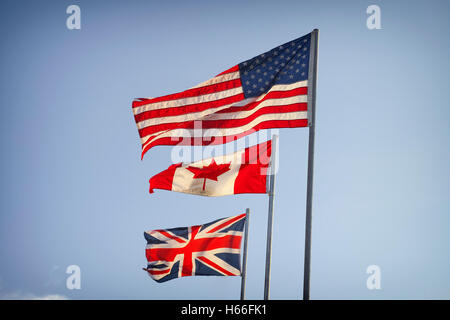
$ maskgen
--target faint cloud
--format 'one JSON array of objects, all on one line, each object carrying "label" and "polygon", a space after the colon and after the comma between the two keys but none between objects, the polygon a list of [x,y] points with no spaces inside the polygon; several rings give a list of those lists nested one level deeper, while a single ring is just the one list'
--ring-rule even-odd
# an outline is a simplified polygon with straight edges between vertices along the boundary
[{"label": "faint cloud", "polygon": [[13,292],[15,293],[10,293],[0,294],[0,300],[69,300],[69,298],[63,295],[55,294],[51,294],[43,295],[39,296],[31,293],[27,293]]},{"label": "faint cloud", "polygon": [[56,294],[47,294],[49,295],[39,296],[33,296],[31,300],[69,300],[67,296]]}]

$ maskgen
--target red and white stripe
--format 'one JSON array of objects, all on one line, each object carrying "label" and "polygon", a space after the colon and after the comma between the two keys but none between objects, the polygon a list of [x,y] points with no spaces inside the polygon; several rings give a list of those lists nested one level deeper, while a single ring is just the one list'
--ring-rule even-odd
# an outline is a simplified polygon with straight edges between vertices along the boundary
[{"label": "red and white stripe", "polygon": [[267,92],[257,97],[245,99],[240,78],[239,67],[235,66],[211,79],[185,91],[156,98],[140,99],[133,102],[133,111],[142,144],[142,157],[152,146],[161,145],[194,144],[197,123],[194,121],[201,121],[202,136],[199,143],[206,144],[228,142],[261,129],[303,127],[308,126],[307,113],[307,81],[300,81],[292,84],[282,85],[275,85]]}]

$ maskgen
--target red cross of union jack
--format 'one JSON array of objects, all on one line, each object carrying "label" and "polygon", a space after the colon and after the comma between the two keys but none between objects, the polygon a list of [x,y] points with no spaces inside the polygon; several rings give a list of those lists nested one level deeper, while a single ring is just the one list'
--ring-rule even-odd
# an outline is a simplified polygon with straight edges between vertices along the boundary
[{"label": "red cross of union jack", "polygon": [[240,247],[246,215],[242,214],[236,216],[220,219],[206,224],[187,227],[155,230],[143,232],[147,241],[146,254],[148,265],[144,268],[153,279],[159,282],[164,282],[178,277],[204,275],[237,276],[241,275],[240,266]]}]

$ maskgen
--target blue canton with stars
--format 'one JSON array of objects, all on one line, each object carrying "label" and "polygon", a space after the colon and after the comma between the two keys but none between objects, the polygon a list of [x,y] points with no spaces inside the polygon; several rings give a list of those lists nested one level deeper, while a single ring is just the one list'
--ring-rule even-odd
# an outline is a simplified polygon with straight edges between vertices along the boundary
[{"label": "blue canton with stars", "polygon": [[300,81],[307,80],[308,76],[310,49],[310,44],[311,34],[309,34],[286,43],[271,50],[239,64],[240,75],[245,98],[256,97],[269,91],[272,86],[279,84],[289,84]]}]

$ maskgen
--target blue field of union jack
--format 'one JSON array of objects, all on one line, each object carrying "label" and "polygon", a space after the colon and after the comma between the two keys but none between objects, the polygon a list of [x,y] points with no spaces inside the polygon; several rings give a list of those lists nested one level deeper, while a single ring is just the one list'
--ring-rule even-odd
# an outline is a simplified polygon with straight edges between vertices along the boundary
[{"label": "blue field of union jack", "polygon": [[221,219],[201,225],[168,229],[153,230],[144,232],[145,239],[147,240],[146,255],[148,263],[147,268],[144,268],[153,279],[158,282],[164,282],[176,278],[187,276],[211,275],[222,276],[241,276],[240,260],[241,242],[246,219],[246,213],[235,216]]}]

